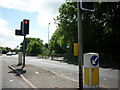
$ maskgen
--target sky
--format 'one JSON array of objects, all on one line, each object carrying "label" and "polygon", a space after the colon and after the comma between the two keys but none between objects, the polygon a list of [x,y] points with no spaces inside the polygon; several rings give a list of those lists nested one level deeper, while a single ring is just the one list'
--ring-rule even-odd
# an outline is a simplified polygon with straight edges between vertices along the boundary
[{"label": "sky", "polygon": [[[23,40],[23,36],[16,36],[15,33],[15,29],[20,29],[20,22],[24,20],[22,19],[28,19],[30,20],[29,33],[30,34],[25,37],[32,37],[39,38],[44,41],[42,42],[45,43],[43,44],[48,43],[48,25],[49,27],[49,37],[50,39],[56,29],[56,24],[54,24],[54,22],[53,18],[56,18],[57,15],[59,15],[58,10],[61,4],[65,2],[65,0],[31,0],[0,0],[0,46],[7,47],[9,47],[13,49],[17,47],[17,45],[21,45],[20,44]],[[49,24],[50,22],[50,26]]]}]

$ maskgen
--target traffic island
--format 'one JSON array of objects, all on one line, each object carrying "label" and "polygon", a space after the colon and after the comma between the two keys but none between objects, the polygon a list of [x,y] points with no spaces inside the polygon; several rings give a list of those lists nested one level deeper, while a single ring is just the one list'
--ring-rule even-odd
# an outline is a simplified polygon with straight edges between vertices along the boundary
[{"label": "traffic island", "polygon": [[[62,77],[59,75],[55,73],[48,70],[42,69],[32,65],[26,65],[24,69],[26,71],[25,73],[21,73],[18,71],[22,68],[20,67],[22,66],[13,65],[9,66],[10,69],[10,66],[13,71],[12,72],[16,74],[17,72],[18,76],[19,76],[27,83],[28,83],[29,86],[31,86],[31,88],[38,88],[38,89],[39,90],[40,87],[41,88],[56,88],[58,89],[56,90],[60,90],[58,88],[62,88],[61,90],[67,90],[68,89],[67,88],[72,88],[69,90],[79,90],[78,86],[79,84],[79,82],[74,81],[64,77]],[[88,89],[95,90],[108,90],[107,88],[100,86],[100,88],[90,88],[84,87],[84,90],[90,90]],[[66,88],[66,89],[63,89],[65,88]],[[43,89],[40,89],[41,90]]]},{"label": "traffic island", "polygon": [[[77,88],[73,90],[77,90],[79,83],[79,82],[74,81],[70,79],[63,77],[61,77],[61,76],[57,74],[52,72],[52,71],[47,70],[31,65],[26,65],[24,68],[25,71],[26,69],[26,72],[19,76],[22,76],[23,79],[27,80],[28,84],[30,84],[34,87],[32,88]],[[19,74],[19,68],[20,70],[21,66],[13,65],[10,66],[13,67]]]}]

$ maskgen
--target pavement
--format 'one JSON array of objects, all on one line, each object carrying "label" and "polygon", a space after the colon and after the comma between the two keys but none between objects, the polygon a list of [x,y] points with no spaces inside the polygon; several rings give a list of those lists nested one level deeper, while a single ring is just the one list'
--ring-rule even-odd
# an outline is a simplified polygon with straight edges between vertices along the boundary
[{"label": "pavement", "polygon": [[17,76],[18,74],[25,82],[31,86],[31,88],[75,88],[72,90],[77,90],[78,86],[79,88],[79,83],[68,78],[62,77],[56,73],[55,72],[46,70],[32,65],[28,65],[28,64],[24,67],[24,71],[25,71],[27,72],[22,72],[22,73],[21,75],[21,70],[20,72],[22,66],[12,65],[8,67],[10,68],[16,72],[17,72]]},{"label": "pavement", "polygon": [[[45,89],[45,90],[49,89],[48,90],[51,88],[54,88],[54,90],[68,90],[66,89],[71,90],[79,90],[79,82],[77,82],[69,78],[63,77],[56,73],[55,72],[44,69],[28,64],[27,64],[21,72],[21,67],[23,66],[11,65],[8,67],[13,70],[13,73],[19,76],[32,88],[36,90],[36,89],[39,90]],[[89,89],[92,90],[109,90],[103,87],[99,87],[101,88],[97,88]],[[90,90],[87,88],[83,88],[85,89],[83,90]],[[60,89],[61,88],[63,89]]]}]

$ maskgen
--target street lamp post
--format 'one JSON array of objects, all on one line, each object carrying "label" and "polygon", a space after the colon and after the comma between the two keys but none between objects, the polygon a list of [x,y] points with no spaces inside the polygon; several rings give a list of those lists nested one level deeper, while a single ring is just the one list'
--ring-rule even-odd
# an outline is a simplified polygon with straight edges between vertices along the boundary
[{"label": "street lamp post", "polygon": [[49,30],[50,22],[48,25],[48,48],[49,46]]}]

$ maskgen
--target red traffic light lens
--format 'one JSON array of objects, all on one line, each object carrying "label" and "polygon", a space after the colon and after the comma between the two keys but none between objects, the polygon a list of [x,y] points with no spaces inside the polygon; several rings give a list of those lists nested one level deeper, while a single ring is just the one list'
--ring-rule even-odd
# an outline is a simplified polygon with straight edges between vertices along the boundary
[{"label": "red traffic light lens", "polygon": [[27,19],[26,21],[24,21],[25,24],[29,24],[28,23]]}]

